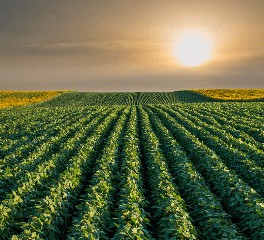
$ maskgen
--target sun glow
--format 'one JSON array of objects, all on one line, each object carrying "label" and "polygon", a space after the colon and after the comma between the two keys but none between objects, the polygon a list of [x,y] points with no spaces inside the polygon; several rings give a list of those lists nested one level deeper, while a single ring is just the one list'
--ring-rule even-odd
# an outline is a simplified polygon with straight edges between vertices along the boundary
[{"label": "sun glow", "polygon": [[197,30],[187,30],[189,31],[185,31],[180,35],[175,48],[174,54],[178,60],[181,64],[186,66],[193,67],[198,66],[203,64],[210,59],[212,51],[212,43],[210,38],[209,35],[201,31]]}]

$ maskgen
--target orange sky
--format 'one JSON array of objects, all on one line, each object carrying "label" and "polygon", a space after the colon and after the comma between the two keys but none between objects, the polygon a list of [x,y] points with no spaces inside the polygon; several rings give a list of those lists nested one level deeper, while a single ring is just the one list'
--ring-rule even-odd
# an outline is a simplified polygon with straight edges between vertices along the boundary
[{"label": "orange sky", "polygon": [[[173,91],[179,89],[206,88],[264,88],[264,0],[203,1],[151,0],[138,1],[122,0],[100,0],[96,1],[78,0],[41,0],[37,1],[1,0],[0,5],[0,89],[70,89],[86,91]],[[179,65],[173,54],[177,38],[182,31],[194,28],[206,32],[213,38],[213,54],[211,59],[204,65],[194,68],[189,68]]]}]

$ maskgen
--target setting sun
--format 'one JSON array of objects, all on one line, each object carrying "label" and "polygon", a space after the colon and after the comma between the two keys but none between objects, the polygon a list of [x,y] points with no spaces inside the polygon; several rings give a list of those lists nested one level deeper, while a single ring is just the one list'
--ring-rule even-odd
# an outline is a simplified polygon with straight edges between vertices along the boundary
[{"label": "setting sun", "polygon": [[176,57],[181,64],[186,66],[193,67],[201,65],[210,59],[212,50],[212,43],[209,36],[205,33],[197,30],[190,30],[182,32],[176,44],[175,52],[174,53]]}]

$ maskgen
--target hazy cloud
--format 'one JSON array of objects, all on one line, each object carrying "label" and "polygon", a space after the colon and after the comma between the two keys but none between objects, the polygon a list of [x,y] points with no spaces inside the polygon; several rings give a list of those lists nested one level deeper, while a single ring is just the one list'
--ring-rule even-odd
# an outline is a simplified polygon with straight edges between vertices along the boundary
[{"label": "hazy cloud", "polygon": [[[128,0],[55,0],[0,0],[0,88],[32,89],[36,88],[51,89],[58,88],[62,89],[95,90],[136,90],[161,90],[207,87],[264,87],[264,30],[263,26],[264,18],[264,0],[249,1],[245,0],[223,1],[195,0],[182,1],[156,0],[150,1]],[[199,68],[191,69],[179,66],[171,53],[171,49],[179,32],[183,29],[192,27],[203,28],[213,35],[217,49],[211,61],[206,65]]]}]

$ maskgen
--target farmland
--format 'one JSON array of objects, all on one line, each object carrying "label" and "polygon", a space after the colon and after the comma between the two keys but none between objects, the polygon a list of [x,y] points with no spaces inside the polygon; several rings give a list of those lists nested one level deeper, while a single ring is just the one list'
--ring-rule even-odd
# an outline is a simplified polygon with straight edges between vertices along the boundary
[{"label": "farmland", "polygon": [[232,101],[236,100],[237,101],[264,100],[264,89],[216,89],[214,90],[210,89],[206,90],[202,89],[204,90],[198,90],[192,91],[197,93],[208,97],[217,100],[227,100]]},{"label": "farmland", "polygon": [[85,93],[72,92],[65,93],[42,103],[10,109],[1,109],[0,114],[1,123],[0,130],[0,239],[194,239],[247,239],[260,240],[264,239],[264,130],[263,126],[264,102],[219,102],[189,91],[181,91],[173,93]]},{"label": "farmland", "polygon": [[63,92],[61,91],[0,91],[0,109],[3,108],[14,107],[26,105],[41,102],[52,99],[53,97],[57,96]]}]

